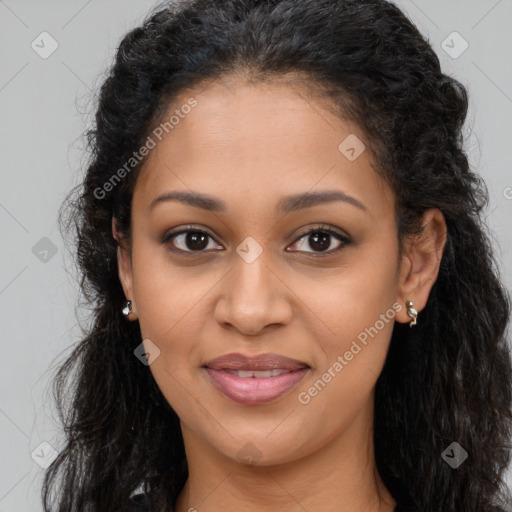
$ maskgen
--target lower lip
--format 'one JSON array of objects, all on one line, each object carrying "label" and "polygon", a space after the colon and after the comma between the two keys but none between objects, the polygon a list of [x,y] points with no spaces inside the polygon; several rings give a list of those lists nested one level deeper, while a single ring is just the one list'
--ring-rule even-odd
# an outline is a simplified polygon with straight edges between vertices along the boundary
[{"label": "lower lip", "polygon": [[242,378],[222,370],[214,370],[210,368],[205,368],[212,382],[217,389],[229,398],[236,402],[248,405],[264,403],[271,401],[283,395],[289,391],[304,377],[309,368],[304,368],[274,377],[262,378]]}]

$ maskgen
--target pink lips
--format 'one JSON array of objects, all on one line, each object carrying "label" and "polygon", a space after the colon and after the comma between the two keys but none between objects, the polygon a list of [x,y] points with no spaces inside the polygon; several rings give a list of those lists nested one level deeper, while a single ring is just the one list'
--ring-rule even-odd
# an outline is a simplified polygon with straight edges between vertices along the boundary
[{"label": "pink lips", "polygon": [[227,397],[239,403],[250,405],[268,402],[282,396],[295,386],[305,375],[310,367],[306,363],[275,354],[263,354],[252,357],[237,353],[233,353],[216,358],[206,363],[204,367],[214,386]]}]

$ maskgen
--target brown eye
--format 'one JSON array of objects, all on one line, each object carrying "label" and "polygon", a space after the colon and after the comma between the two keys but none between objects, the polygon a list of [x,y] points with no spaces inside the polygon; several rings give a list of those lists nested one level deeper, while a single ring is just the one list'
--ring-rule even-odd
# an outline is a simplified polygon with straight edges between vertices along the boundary
[{"label": "brown eye", "polygon": [[[299,246],[298,252],[326,253],[330,255],[340,250],[351,242],[349,238],[341,233],[329,227],[324,227],[320,228],[316,228],[305,233],[293,244]],[[333,249],[332,248],[333,238],[340,243]],[[313,251],[307,251],[308,246]]]},{"label": "brown eye", "polygon": [[215,245],[209,247],[210,241],[214,240],[209,234],[204,231],[193,229],[188,229],[166,235],[162,242],[166,245],[173,244],[171,250],[186,252],[205,252],[205,249],[210,248],[215,248]]}]

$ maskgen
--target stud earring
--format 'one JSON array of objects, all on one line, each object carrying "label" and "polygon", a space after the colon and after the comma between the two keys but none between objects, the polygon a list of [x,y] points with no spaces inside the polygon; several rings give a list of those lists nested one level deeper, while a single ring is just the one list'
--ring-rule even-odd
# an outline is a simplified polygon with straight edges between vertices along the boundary
[{"label": "stud earring", "polygon": [[128,300],[127,300],[123,309],[122,310],[123,315],[127,316],[131,313],[133,312],[132,307],[132,302]]},{"label": "stud earring", "polygon": [[408,314],[412,319],[409,324],[410,326],[411,327],[417,323],[417,317],[418,313],[416,309],[412,306],[414,306],[412,301],[407,301],[406,304],[408,310]]}]

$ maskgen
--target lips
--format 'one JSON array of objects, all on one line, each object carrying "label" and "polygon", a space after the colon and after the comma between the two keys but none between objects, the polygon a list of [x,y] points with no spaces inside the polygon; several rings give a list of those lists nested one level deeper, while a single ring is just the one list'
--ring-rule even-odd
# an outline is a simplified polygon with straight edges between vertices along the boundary
[{"label": "lips", "polygon": [[309,367],[306,363],[280,355],[269,353],[256,356],[248,356],[238,353],[233,353],[218,357],[205,363],[205,367],[215,370],[256,371],[282,370],[293,371]]},{"label": "lips", "polygon": [[220,356],[208,362],[203,366],[211,382],[217,390],[227,397],[236,402],[247,405],[254,405],[272,401],[286,394],[304,378],[310,367],[306,363],[275,354],[263,354],[252,357],[237,353]]}]

